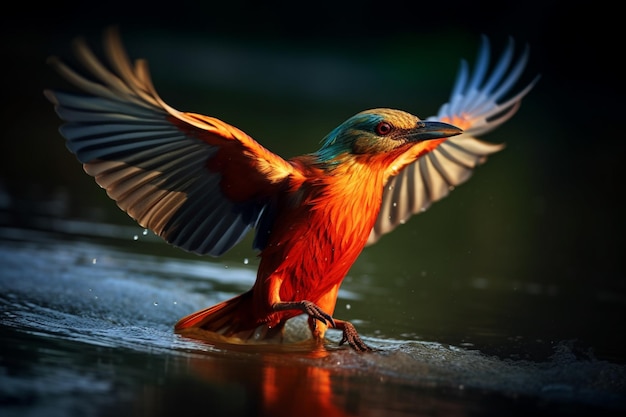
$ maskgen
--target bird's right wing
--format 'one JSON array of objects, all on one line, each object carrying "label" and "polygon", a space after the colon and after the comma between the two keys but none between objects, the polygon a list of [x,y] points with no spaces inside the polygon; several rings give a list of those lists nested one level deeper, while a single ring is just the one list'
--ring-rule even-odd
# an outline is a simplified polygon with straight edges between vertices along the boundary
[{"label": "bird's right wing", "polygon": [[153,87],[145,60],[129,62],[116,30],[110,28],[105,37],[105,50],[107,61],[100,61],[81,39],[76,44],[76,55],[87,72],[86,77],[54,57],[50,62],[62,76],[79,89],[80,93],[46,90],[45,95],[53,103],[59,116],[66,122],[59,130],[67,140],[67,146],[83,164],[84,168],[119,206],[142,226],[150,229],[173,245],[200,254],[220,255],[239,242],[248,231],[262,222],[267,200],[288,176],[296,174],[292,165],[266,149],[242,131],[216,118],[176,110],[164,103]]},{"label": "bird's right wing", "polygon": [[490,74],[489,72],[490,45],[487,38],[483,37],[474,72],[470,75],[466,61],[462,61],[449,101],[440,108],[438,115],[428,118],[454,125],[464,130],[463,134],[451,138],[440,144],[437,148],[406,167],[399,175],[390,178],[385,187],[380,213],[370,235],[368,245],[374,243],[382,236],[404,223],[413,215],[424,211],[434,202],[448,195],[450,190],[466,181],[471,175],[476,167],[486,161],[488,155],[503,149],[504,144],[494,144],[478,140],[477,136],[487,133],[511,118],[519,108],[522,98],[531,90],[538,78],[507,100],[501,101],[510,91],[522,73],[527,62],[528,48],[526,48],[520,58],[512,64],[514,47],[512,39]]}]

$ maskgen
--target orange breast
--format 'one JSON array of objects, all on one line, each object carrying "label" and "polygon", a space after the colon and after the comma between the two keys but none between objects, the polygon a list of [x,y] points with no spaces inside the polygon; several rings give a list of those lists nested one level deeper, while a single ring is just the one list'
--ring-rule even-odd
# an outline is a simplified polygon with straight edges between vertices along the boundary
[{"label": "orange breast", "polygon": [[[261,252],[261,261],[254,290],[257,310],[269,313],[272,295],[268,290],[273,279],[282,281],[279,292],[281,301],[295,301],[306,300],[315,302],[337,288],[364,247],[379,211],[382,194],[382,179],[369,180],[357,177],[348,178],[331,178],[319,179],[303,184],[280,202],[275,224],[270,234],[267,247]],[[297,315],[297,311],[280,312],[281,320]]]}]

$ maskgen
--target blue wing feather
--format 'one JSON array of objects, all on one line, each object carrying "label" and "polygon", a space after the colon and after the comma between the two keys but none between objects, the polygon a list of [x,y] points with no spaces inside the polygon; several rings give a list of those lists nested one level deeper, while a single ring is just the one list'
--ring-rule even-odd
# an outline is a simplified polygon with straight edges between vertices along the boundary
[{"label": "blue wing feather", "polygon": [[474,169],[486,160],[487,156],[502,149],[504,145],[487,143],[479,140],[475,137],[487,133],[506,121],[516,112],[523,98],[537,82],[538,77],[503,103],[501,99],[509,93],[524,71],[528,57],[528,46],[513,65],[514,44],[511,39],[494,68],[489,72],[490,54],[490,45],[488,39],[483,36],[473,73],[469,73],[467,62],[462,59],[449,101],[441,106],[437,116],[427,118],[457,125],[464,129],[464,133],[449,139],[390,179],[385,187],[380,212],[367,244],[373,244],[383,235],[391,231],[408,220],[412,215],[425,211],[432,203],[444,197],[455,187],[466,181],[472,174]]}]

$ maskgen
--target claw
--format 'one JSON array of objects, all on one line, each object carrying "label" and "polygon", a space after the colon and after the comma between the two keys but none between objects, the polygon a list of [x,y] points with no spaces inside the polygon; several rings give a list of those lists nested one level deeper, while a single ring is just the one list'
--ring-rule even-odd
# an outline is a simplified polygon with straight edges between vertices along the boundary
[{"label": "claw", "polygon": [[335,321],[332,316],[327,313],[314,303],[307,300],[303,300],[298,302],[283,302],[274,304],[273,309],[274,311],[278,311],[295,309],[300,310],[304,313],[315,319],[320,321],[325,324],[330,324],[331,327],[336,327]]},{"label": "claw", "polygon": [[365,344],[359,336],[354,326],[349,322],[341,320],[336,320],[313,302],[306,300],[295,302],[281,302],[273,305],[273,311],[293,310],[300,310],[314,320],[308,320],[311,325],[311,330],[314,332],[316,328],[316,320],[329,325],[334,328],[342,330],[343,334],[342,338],[339,344],[342,345],[346,343],[355,350],[359,352],[367,352],[373,350]]},{"label": "claw", "polygon": [[351,323],[342,321],[340,327],[343,327],[343,335],[341,340],[338,344],[342,345],[346,343],[355,350],[359,352],[367,352],[373,350],[363,342],[355,328]]},{"label": "claw", "polygon": [[320,307],[313,303],[305,300],[301,302],[303,304],[305,313],[314,318],[320,321],[325,324],[329,323],[331,327],[335,327],[335,321],[332,316],[325,312]]}]

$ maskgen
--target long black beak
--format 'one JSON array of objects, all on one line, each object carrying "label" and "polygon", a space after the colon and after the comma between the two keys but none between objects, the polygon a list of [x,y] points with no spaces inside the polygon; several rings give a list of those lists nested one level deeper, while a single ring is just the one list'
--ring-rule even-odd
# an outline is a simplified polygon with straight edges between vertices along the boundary
[{"label": "long black beak", "polygon": [[434,121],[420,121],[412,131],[409,136],[411,141],[421,141],[435,139],[445,138],[458,135],[464,132],[463,130],[452,125],[446,123]]}]

